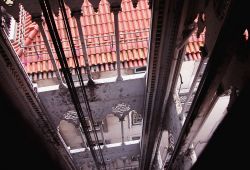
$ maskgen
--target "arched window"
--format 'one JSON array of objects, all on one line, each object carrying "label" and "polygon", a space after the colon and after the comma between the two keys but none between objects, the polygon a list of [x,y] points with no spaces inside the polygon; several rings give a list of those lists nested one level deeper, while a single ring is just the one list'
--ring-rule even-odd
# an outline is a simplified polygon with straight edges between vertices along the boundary
[{"label": "arched window", "polygon": [[141,125],[142,121],[142,117],[141,114],[139,114],[134,110],[131,111],[132,125]]},{"label": "arched window", "polygon": [[61,120],[59,125],[58,127],[59,133],[64,141],[68,148],[72,149],[76,149],[80,148],[85,147],[85,144],[82,138],[81,133],[79,129],[80,128],[75,127],[75,124],[66,120]]}]

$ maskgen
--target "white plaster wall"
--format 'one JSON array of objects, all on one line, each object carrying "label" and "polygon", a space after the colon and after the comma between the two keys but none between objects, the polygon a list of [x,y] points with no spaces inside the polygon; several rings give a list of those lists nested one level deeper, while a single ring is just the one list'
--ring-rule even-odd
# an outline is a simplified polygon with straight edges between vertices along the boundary
[{"label": "white plaster wall", "polygon": [[[121,125],[119,119],[112,114],[107,114],[109,115],[105,118],[107,119],[108,132],[105,132],[104,135],[105,140],[111,140],[111,143],[114,143],[121,142]],[[127,115],[125,118],[124,125],[124,140],[127,141],[132,140],[132,137],[139,136],[141,136],[142,128],[142,124],[140,125],[132,125],[130,121],[131,119],[128,117],[131,115]]]},{"label": "white plaster wall", "polygon": [[[182,65],[180,73],[182,77],[183,85],[182,83],[181,88],[180,92],[182,93],[184,93],[188,92],[189,89],[191,85],[195,75],[200,62],[198,61],[186,61],[182,63]],[[181,84],[180,78],[179,76],[178,82],[176,87],[179,92],[180,82]]]},{"label": "white plaster wall", "polygon": [[75,125],[64,120],[63,119],[60,123],[59,127],[59,131],[66,145],[72,149],[81,148],[82,146],[83,141],[82,140],[81,134],[79,129],[75,127]]},{"label": "white plaster wall", "polygon": [[168,146],[169,146],[168,140],[169,134],[168,136],[168,131],[166,130],[164,130],[162,134],[162,135],[159,148],[159,156],[158,158],[159,166],[162,168],[164,162],[162,161],[166,160]]},{"label": "white plaster wall", "polygon": [[[117,71],[115,70],[113,71],[96,72],[92,72],[91,74],[94,81],[100,79],[108,78],[117,77]],[[56,77],[52,77],[54,78],[43,79],[35,80],[35,81],[38,85],[38,87],[44,87],[48,86],[57,85],[59,83]],[[133,70],[135,70],[132,68],[130,69],[121,69],[121,72],[122,76],[125,76],[134,74]],[[88,78],[86,74],[81,75],[83,76],[83,81],[88,81]],[[78,81],[78,79],[76,75],[73,75],[73,80]]]},{"label": "white plaster wall", "polygon": [[[121,123],[117,117],[116,118],[113,114],[109,114],[106,118],[107,122],[107,127],[108,131],[103,133],[104,137],[104,140],[110,140],[111,143],[118,143],[122,141],[121,130]],[[79,130],[69,123],[65,121],[62,122],[66,122],[66,125],[62,126],[60,130],[61,134],[67,145],[74,148],[78,148],[82,147],[81,144],[83,142]],[[130,114],[125,117],[124,123],[124,141],[128,141],[132,140],[132,137],[137,137],[137,136],[141,137],[142,128],[142,124],[140,125],[133,125],[132,126]],[[101,133],[98,130],[97,134],[99,139],[102,139]],[[94,136],[92,133],[91,135],[94,140]],[[77,135],[75,131],[79,131]],[[85,139],[84,134],[83,137]]]},{"label": "white plaster wall", "polygon": [[201,152],[204,148],[208,142],[216,128],[224,117],[226,113],[226,108],[229,102],[229,96],[223,96],[225,97],[220,97],[211,111],[210,114],[201,128],[193,142],[195,151],[197,156],[200,155]]}]

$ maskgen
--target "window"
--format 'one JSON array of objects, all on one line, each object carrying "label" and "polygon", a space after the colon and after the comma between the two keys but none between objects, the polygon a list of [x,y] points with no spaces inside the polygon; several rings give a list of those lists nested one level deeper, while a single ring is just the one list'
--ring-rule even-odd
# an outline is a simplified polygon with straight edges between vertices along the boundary
[{"label": "window", "polygon": [[131,140],[140,140],[140,136],[135,136],[131,138],[133,139]]},{"label": "window", "polygon": [[142,73],[146,72],[146,66],[142,66],[144,67],[135,68],[134,71],[135,75],[137,73]]},{"label": "window", "polygon": [[132,112],[131,110],[132,124],[133,125],[140,125],[142,122],[142,116],[139,114],[134,110]]}]

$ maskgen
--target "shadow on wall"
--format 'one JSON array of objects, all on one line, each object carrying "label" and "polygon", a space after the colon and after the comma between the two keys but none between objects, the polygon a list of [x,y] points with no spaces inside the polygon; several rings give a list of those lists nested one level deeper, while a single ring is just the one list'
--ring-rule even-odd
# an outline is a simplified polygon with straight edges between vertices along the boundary
[{"label": "shadow on wall", "polygon": [[41,140],[31,127],[20,115],[19,111],[15,109],[10,101],[6,95],[2,91],[0,88],[0,96],[1,120],[1,156],[2,154],[1,161],[1,169],[19,169],[32,170],[36,169],[37,170],[60,170],[61,168],[52,160],[45,147],[42,143]]}]

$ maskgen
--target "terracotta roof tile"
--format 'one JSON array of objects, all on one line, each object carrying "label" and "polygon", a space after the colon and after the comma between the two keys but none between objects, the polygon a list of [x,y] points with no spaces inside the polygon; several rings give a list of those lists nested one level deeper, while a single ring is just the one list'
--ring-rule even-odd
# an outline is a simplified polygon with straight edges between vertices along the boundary
[{"label": "terracotta roof tile", "polygon": [[[89,62],[91,67],[91,72],[112,70],[116,69],[116,56],[115,47],[114,26],[113,15],[110,11],[109,4],[106,0],[101,0],[98,13],[95,13],[89,2],[85,1],[83,5],[83,17],[82,15],[81,20],[84,36],[86,42]],[[121,68],[129,68],[147,66],[147,61],[148,43],[151,13],[146,0],[139,1],[136,10],[132,5],[131,0],[122,0],[122,10],[119,14],[120,42],[120,46]],[[26,19],[24,25],[25,34],[23,42],[24,41],[25,48],[20,48],[20,41],[19,36],[13,44],[13,46],[25,67],[28,74],[32,75],[33,79],[56,77],[51,62],[44,44],[42,36],[38,30],[38,26],[32,23],[30,14],[25,13]],[[199,47],[203,45],[205,36],[202,34],[198,39],[194,34],[189,38],[189,42],[186,48],[186,53],[185,60],[198,60],[201,58],[200,54]],[[74,68],[74,64],[68,42],[61,14],[59,13],[58,17],[55,17],[59,35],[62,40],[69,67]],[[77,28],[76,21],[71,17],[69,7],[67,11],[72,34],[76,48],[77,55],[79,56],[79,62],[81,66],[85,66],[85,64],[83,56]],[[60,67],[48,30],[45,24],[45,31],[48,39],[51,45],[53,54],[56,59],[56,63],[59,69]],[[19,23],[17,35],[21,31],[22,25]],[[81,69],[84,74],[86,69]]]}]

